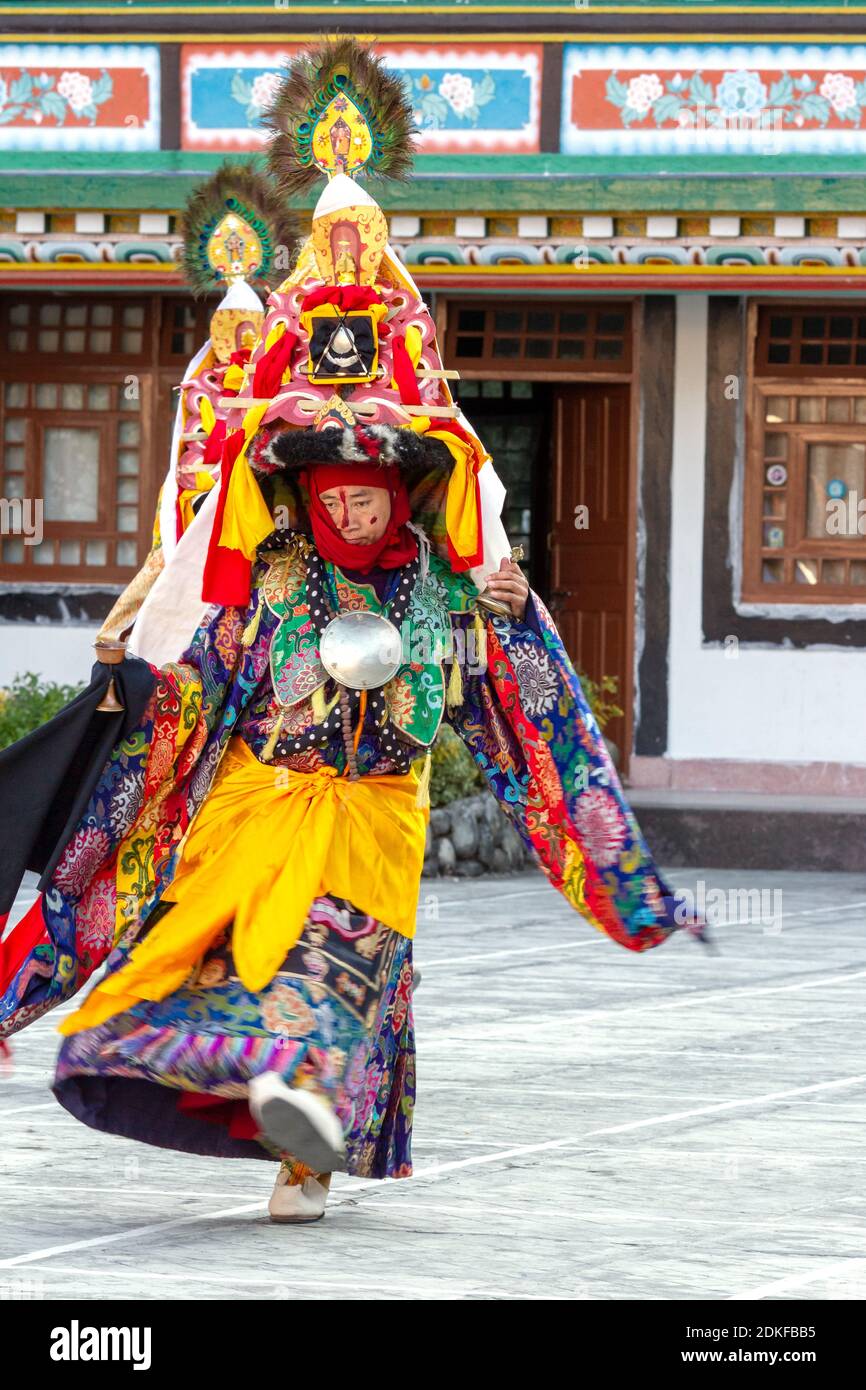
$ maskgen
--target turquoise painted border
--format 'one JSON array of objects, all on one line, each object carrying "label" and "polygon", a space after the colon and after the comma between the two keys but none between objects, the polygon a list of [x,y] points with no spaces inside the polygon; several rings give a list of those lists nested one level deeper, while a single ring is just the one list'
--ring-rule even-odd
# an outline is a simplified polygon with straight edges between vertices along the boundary
[{"label": "turquoise painted border", "polygon": [[[386,212],[459,213],[604,211],[609,212],[862,212],[866,203],[866,181],[861,157],[843,156],[808,159],[808,173],[801,156],[779,156],[769,168],[752,159],[734,157],[667,159],[587,159],[547,154],[502,157],[501,162],[486,156],[418,156],[414,178],[406,184],[380,184],[371,190]],[[37,152],[6,153],[0,156],[0,206],[13,209],[178,211],[198,181],[213,172],[221,161],[221,155],[171,151],[94,155],[67,151],[60,154]],[[298,206],[312,208],[319,190]]]}]

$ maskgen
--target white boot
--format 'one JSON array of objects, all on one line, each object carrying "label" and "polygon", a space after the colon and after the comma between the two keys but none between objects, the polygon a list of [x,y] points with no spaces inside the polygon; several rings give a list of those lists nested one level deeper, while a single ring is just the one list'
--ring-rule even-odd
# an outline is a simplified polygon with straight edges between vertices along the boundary
[{"label": "white boot", "polygon": [[267,1072],[253,1079],[249,1084],[248,1101],[253,1115],[265,1134],[282,1152],[290,1154],[316,1172],[329,1172],[343,1168],[345,1147],[342,1126],[333,1109],[313,1091],[307,1088],[289,1088],[275,1072]]},{"label": "white boot", "polygon": [[314,1176],[307,1177],[302,1184],[290,1185],[288,1181],[290,1165],[283,1164],[280,1168],[268,1208],[271,1220],[276,1223],[304,1223],[316,1221],[323,1217],[329,1188],[330,1175],[320,1174],[320,1177],[327,1177],[328,1182],[324,1183]]}]

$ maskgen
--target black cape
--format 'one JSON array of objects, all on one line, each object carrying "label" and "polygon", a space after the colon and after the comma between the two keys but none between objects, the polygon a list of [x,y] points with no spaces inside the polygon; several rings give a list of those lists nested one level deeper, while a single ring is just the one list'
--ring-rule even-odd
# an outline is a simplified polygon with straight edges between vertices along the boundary
[{"label": "black cape", "polygon": [[[138,725],[156,682],[152,668],[140,658],[127,656],[120,665],[94,664],[89,686],[47,723],[0,752],[0,925],[12,906],[26,869],[40,874],[40,891],[48,882],[85,809],[96,782],[108,762],[113,748]],[[123,709],[113,713],[97,710],[112,677]]]}]

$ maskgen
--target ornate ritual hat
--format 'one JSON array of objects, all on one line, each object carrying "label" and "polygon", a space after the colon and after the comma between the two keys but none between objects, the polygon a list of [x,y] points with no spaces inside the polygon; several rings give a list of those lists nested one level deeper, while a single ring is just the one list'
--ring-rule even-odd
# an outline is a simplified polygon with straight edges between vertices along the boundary
[{"label": "ornate ritual hat", "polygon": [[231,472],[222,501],[219,546],[253,559],[258,544],[273,530],[273,518],[254,478],[324,463],[396,464],[404,472],[416,510],[437,550],[459,571],[481,564],[484,548],[479,474],[489,457],[452,397],[448,382],[458,375],[443,368],[432,317],[411,277],[388,244],[388,223],[383,211],[357,178],[405,177],[411,167],[412,112],[403,83],[369,48],[350,38],[338,38],[303,52],[292,61],[266,120],[272,131],[267,163],[276,187],[296,195],[324,176],[327,180],[313,212],[311,229],[288,276],[269,297],[260,335],[235,402],[226,402],[229,426],[244,437],[229,436],[226,453]]}]

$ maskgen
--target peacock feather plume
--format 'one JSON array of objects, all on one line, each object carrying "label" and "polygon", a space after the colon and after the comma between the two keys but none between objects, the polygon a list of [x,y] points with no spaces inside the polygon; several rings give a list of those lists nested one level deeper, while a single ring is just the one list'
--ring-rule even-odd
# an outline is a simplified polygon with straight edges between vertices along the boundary
[{"label": "peacock feather plume", "polygon": [[190,196],[184,209],[184,267],[187,281],[194,294],[204,296],[220,285],[222,277],[209,258],[208,247],[213,234],[227,213],[235,213],[252,228],[261,246],[261,255],[254,272],[247,277],[251,283],[258,282],[271,288],[285,278],[288,266],[286,257],[277,265],[278,247],[293,250],[303,232],[295,213],[287,206],[285,195],[275,187],[272,177],[252,163],[225,161],[211,178],[199,185]]},{"label": "peacock feather plume", "polygon": [[348,101],[366,124],[364,157],[351,172],[360,172],[361,166],[370,174],[396,179],[407,178],[413,161],[412,136],[416,131],[407,92],[400,77],[387,70],[382,59],[353,37],[334,37],[297,55],[288,65],[273,104],[264,115],[263,122],[272,132],[267,160],[274,179],[288,196],[305,192],[319,180],[324,167],[317,161],[316,138],[323,140],[320,123],[335,103]]}]

